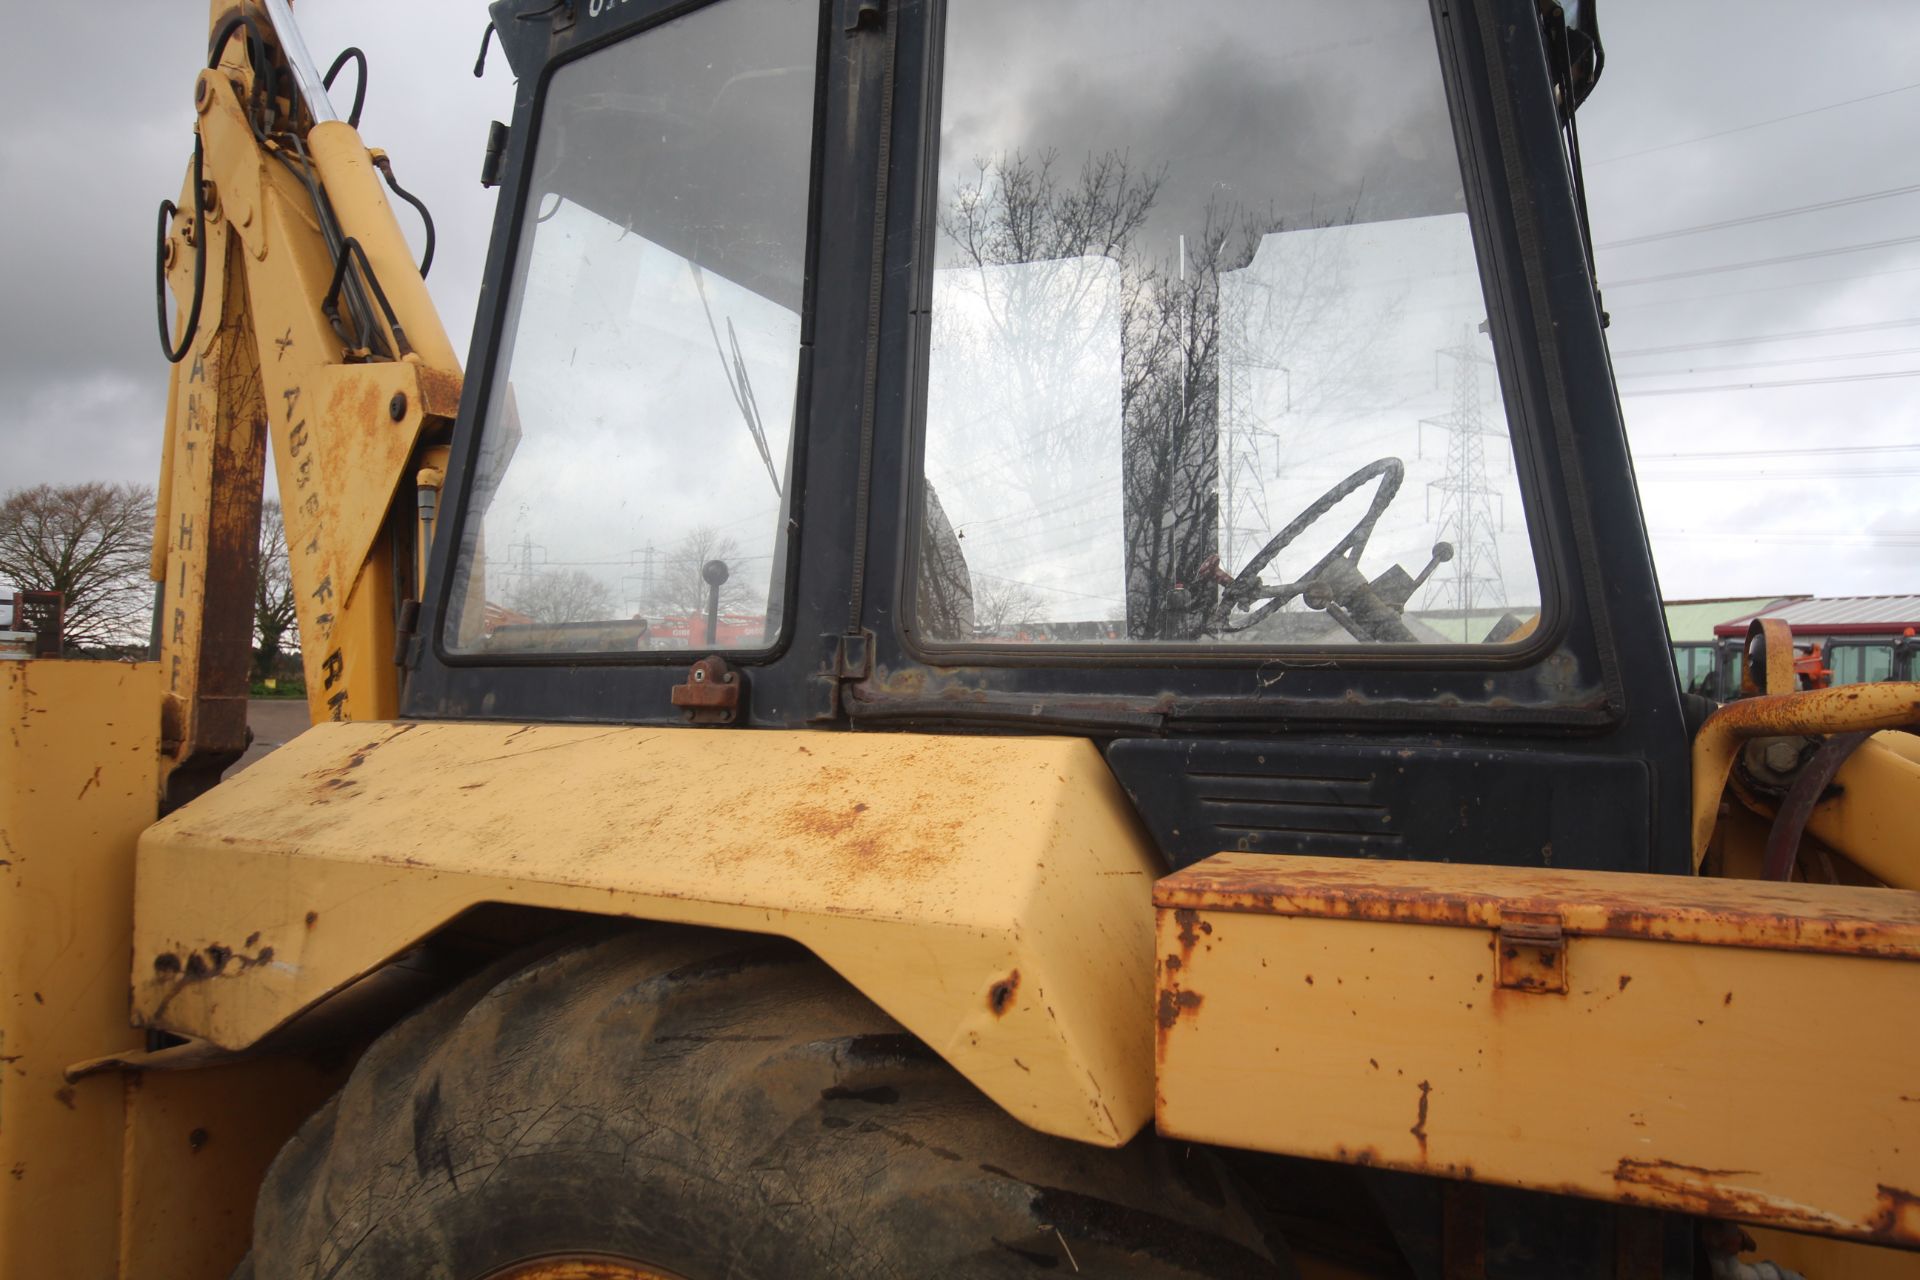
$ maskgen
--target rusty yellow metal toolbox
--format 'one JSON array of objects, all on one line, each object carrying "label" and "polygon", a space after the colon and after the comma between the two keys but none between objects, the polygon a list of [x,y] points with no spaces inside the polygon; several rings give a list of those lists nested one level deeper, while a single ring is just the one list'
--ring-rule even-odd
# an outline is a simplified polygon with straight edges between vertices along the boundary
[{"label": "rusty yellow metal toolbox", "polygon": [[1920,892],[1898,890],[1223,853],[1157,884],[1157,1127],[1181,1138],[1612,1200],[1884,1243],[1920,1246]]}]

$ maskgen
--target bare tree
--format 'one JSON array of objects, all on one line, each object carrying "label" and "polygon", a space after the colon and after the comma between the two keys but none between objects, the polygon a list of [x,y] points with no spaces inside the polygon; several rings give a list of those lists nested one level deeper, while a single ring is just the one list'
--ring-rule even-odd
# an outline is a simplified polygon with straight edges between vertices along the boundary
[{"label": "bare tree", "polygon": [[973,579],[960,545],[933,483],[926,483],[921,523],[920,568],[917,578],[915,619],[923,632],[932,639],[952,641],[972,639],[977,618]]},{"label": "bare tree", "polygon": [[1061,170],[1055,151],[1031,157],[1019,152],[977,162],[939,217],[956,268],[946,277],[973,305],[935,310],[936,341],[982,370],[969,392],[991,396],[976,416],[973,448],[997,483],[1025,494],[1036,507],[1053,505],[1096,484],[1101,465],[1112,461],[1089,447],[1110,421],[1087,395],[1087,365],[1111,358],[1111,344],[1140,284],[1120,269],[1159,194],[1165,170],[1142,172],[1120,151],[1087,156],[1076,176]]},{"label": "bare tree", "polygon": [[665,556],[662,574],[655,584],[648,606],[662,615],[704,616],[708,607],[710,588],[703,575],[704,565],[715,559],[727,564],[729,574],[719,593],[721,612],[738,612],[750,606],[756,597],[755,582],[765,576],[750,571],[750,567],[764,562],[743,560],[736,540],[704,524],[690,529]]},{"label": "bare tree", "polygon": [[271,678],[280,655],[298,648],[298,628],[293,584],[281,505],[277,500],[267,500],[262,507],[255,595],[256,679]]},{"label": "bare tree", "polygon": [[149,570],[154,518],[154,491],[144,486],[89,483],[67,486],[40,485],[11,492],[0,503],[0,575],[22,590],[58,591],[63,597],[67,643],[77,648],[101,648],[139,642],[149,631],[152,595]]},{"label": "bare tree", "polygon": [[[1179,262],[1147,259],[1135,244],[1155,214],[1169,169],[1143,169],[1116,151],[1087,157],[1076,177],[1062,173],[1053,152],[1033,159],[1019,153],[977,163],[941,214],[940,225],[975,300],[969,314],[985,315],[988,340],[1024,413],[982,415],[986,432],[996,418],[1032,429],[1037,412],[1041,437],[982,451],[1003,460],[997,480],[1054,509],[1091,490],[1087,425],[1073,411],[1086,398],[1086,365],[1102,336],[1119,329],[1122,512],[1128,634],[1142,640],[1194,639],[1210,627],[1222,577],[1239,566],[1220,566],[1222,364],[1270,361],[1329,338],[1320,322],[1341,286],[1342,261],[1314,251],[1286,260],[1280,281],[1242,282],[1229,306],[1222,278],[1248,268],[1266,236],[1290,229],[1276,214],[1210,201],[1180,241]],[[1310,218],[1313,228],[1352,223],[1358,205]],[[1344,331],[1336,337],[1351,361],[1371,340]],[[977,610],[985,623],[985,590]]]},{"label": "bare tree", "polygon": [[609,620],[615,616],[615,604],[612,592],[601,580],[584,570],[565,569],[538,573],[521,580],[509,594],[506,603],[509,608],[539,623],[558,624]]},{"label": "bare tree", "polygon": [[1045,615],[1045,598],[1029,584],[1013,580],[983,577],[979,581],[974,599],[975,618],[978,624],[993,634],[1042,622]]},{"label": "bare tree", "polygon": [[[941,219],[941,229],[971,272],[998,351],[1011,352],[1016,394],[1047,417],[1041,437],[1005,454],[1013,467],[1007,480],[1041,503],[1089,486],[1081,474],[1088,451],[1069,414],[1055,410],[1082,399],[1082,362],[1097,336],[1119,330],[1122,495],[1129,633],[1140,640],[1192,637],[1217,591],[1203,572],[1218,533],[1219,271],[1227,265],[1229,220],[1211,207],[1189,260],[1176,266],[1141,260],[1133,245],[1159,198],[1166,170],[1141,172],[1121,153],[1088,156],[1076,179],[1063,177],[1051,152],[1032,161],[1020,153],[976,164],[975,176],[960,187]],[[987,268],[1017,264],[1030,269],[990,276]]]}]

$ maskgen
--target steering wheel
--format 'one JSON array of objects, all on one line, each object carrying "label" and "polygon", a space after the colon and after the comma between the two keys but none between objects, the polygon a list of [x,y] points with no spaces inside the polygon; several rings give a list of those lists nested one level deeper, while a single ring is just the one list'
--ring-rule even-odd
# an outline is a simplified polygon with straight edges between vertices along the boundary
[{"label": "steering wheel", "polygon": [[[1215,617],[1215,629],[1224,632],[1240,632],[1252,627],[1307,590],[1336,558],[1347,558],[1355,567],[1378,521],[1401,487],[1405,472],[1404,463],[1396,457],[1375,460],[1346,477],[1313,502],[1268,541],[1237,576],[1223,582]],[[1298,581],[1269,587],[1259,576],[1276,556],[1338,503],[1375,478],[1380,482],[1368,509],[1341,540]],[[1235,607],[1249,610],[1244,621],[1228,621]]]}]

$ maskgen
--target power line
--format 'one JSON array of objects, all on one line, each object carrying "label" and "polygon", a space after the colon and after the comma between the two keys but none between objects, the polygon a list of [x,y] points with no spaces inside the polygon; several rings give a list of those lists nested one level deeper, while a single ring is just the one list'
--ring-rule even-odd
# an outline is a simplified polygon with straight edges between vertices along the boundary
[{"label": "power line", "polygon": [[1772,474],[1762,471],[1731,471],[1719,474],[1684,471],[1663,473],[1657,472],[1637,472],[1638,478],[1647,482],[1735,482],[1752,484],[1764,479],[1798,482],[1819,479],[1838,479],[1863,481],[1920,476],[1920,469],[1891,469],[1854,470],[1841,469],[1823,471],[1793,470]]},{"label": "power line", "polygon": [[1008,585],[1024,586],[1036,590],[1052,592],[1064,595],[1116,605],[1122,603],[1121,598],[1095,594],[1042,583],[1031,582],[980,571],[974,569],[971,576]]},{"label": "power line", "polygon": [[1779,265],[1894,247],[1920,241],[1920,234],[1765,258],[1621,280],[1602,281],[1606,288],[1615,289],[1721,273]]},{"label": "power line", "polygon": [[1875,331],[1920,325],[1920,317],[1905,319],[1759,335],[1750,335],[1736,338],[1615,351],[1611,353],[1614,359],[1701,350],[1730,346],[1754,345],[1782,341]]},{"label": "power line", "polygon": [[1919,82],[1862,96],[1811,108],[1710,133],[1604,158],[1586,161],[1588,168],[1695,144],[1873,100],[1920,88]]},{"label": "power line", "polygon": [[1638,461],[1669,461],[1722,460],[1736,458],[1775,458],[1836,455],[1880,454],[1920,450],[1920,443],[1906,444],[1823,446],[1765,449],[1715,450],[1639,455]]},{"label": "power line", "polygon": [[1641,378],[1665,376],[1683,376],[1704,373],[1736,371],[1747,369],[1786,367],[1805,364],[1857,360],[1920,354],[1920,347],[1906,347],[1894,349],[1806,356],[1794,358],[1675,369],[1645,370],[1619,375],[1624,378]]},{"label": "power line", "polygon": [[1920,376],[1920,369],[1908,369],[1832,376],[1679,388],[1654,388],[1620,391],[1622,397],[1640,397],[1783,388],[1802,386],[1835,384]]},{"label": "power line", "polygon": [[1732,541],[1748,541],[1795,545],[1810,543],[1841,544],[1865,542],[1871,545],[1893,547],[1920,545],[1920,530],[1896,530],[1872,532],[1854,531],[1825,531],[1796,528],[1789,531],[1708,529],[1699,531],[1649,530],[1649,536],[1654,539]]},{"label": "power line", "polygon": [[1827,277],[1748,289],[1715,292],[1678,297],[1652,299],[1639,303],[1630,303],[1623,307],[1608,307],[1612,314],[1633,313],[1689,303],[1815,287],[1829,284],[1858,282],[1920,271],[1920,265],[1838,277]]},{"label": "power line", "polygon": [[1920,184],[1906,186],[1846,197],[1775,211],[1732,218],[1607,242],[1595,246],[1601,250],[1622,248],[1690,235],[1748,225],[1920,192]]}]

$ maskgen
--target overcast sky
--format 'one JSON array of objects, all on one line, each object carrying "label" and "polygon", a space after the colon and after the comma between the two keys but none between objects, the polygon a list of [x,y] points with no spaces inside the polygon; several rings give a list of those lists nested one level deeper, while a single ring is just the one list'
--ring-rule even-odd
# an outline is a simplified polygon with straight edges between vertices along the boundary
[{"label": "overcast sky", "polygon": [[[1920,381],[1920,368],[1919,240],[1920,164],[1920,10],[1908,0],[1855,0],[1841,7],[1769,0],[1735,6],[1619,0],[1604,9],[1608,72],[1579,121],[1613,345],[1663,587],[1669,596],[1920,591]],[[152,245],[155,204],[178,192],[191,144],[191,87],[206,39],[203,4],[112,1],[62,7],[60,23],[21,26],[0,50],[0,191],[13,215],[0,254],[6,301],[0,325],[0,490],[42,481],[151,481],[156,473],[167,375],[153,326]],[[510,74],[497,51],[482,82],[469,74],[486,14],[479,0],[305,0],[298,6],[309,46],[324,63],[342,44],[360,44],[373,64],[363,133],[392,154],[399,177],[433,207],[441,239],[430,285],[458,348],[465,350],[494,199],[475,181],[488,121],[510,110]],[[1618,242],[1826,203],[1831,207],[1628,245]]]}]

